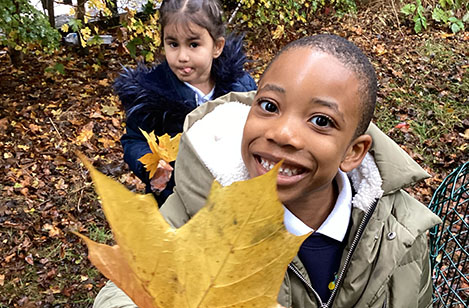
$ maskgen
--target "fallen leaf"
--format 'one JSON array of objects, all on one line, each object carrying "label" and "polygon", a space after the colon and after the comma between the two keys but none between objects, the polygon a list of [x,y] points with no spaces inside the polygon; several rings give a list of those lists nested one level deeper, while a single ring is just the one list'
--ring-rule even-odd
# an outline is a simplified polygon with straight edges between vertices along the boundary
[{"label": "fallen leaf", "polygon": [[54,226],[50,224],[44,224],[43,226],[43,230],[48,231],[49,237],[56,237],[60,235],[61,234],[61,230],[55,226]]},{"label": "fallen leaf", "polygon": [[463,136],[465,139],[469,139],[469,129],[466,129]]},{"label": "fallen leaf", "polygon": [[4,118],[0,119],[0,131],[5,131],[7,129],[8,125],[8,120],[7,118]]},{"label": "fallen leaf", "polygon": [[117,107],[113,106],[103,106],[102,108],[102,112],[107,115],[109,116],[113,116],[115,113],[119,111],[119,109]]},{"label": "fallen leaf", "polygon": [[378,56],[381,56],[387,53],[387,51],[385,47],[386,46],[382,44],[380,45],[373,46],[373,49],[375,53],[377,53]]},{"label": "fallen leaf", "polygon": [[277,39],[283,37],[284,33],[284,25],[278,25],[276,29],[274,30],[276,31],[272,31],[273,39]]},{"label": "fallen leaf", "polygon": [[98,141],[99,142],[103,144],[104,148],[110,148],[114,147],[116,142],[114,140],[102,137],[103,138],[99,138]]},{"label": "fallen leaf", "polygon": [[4,258],[5,262],[7,263],[11,262],[12,258],[16,256],[16,253],[13,253],[9,255]]},{"label": "fallen leaf", "polygon": [[105,79],[99,80],[98,83],[100,86],[108,87],[109,85],[108,79],[106,77]]},{"label": "fallen leaf", "polygon": [[34,265],[34,260],[31,254],[28,254],[25,258],[25,260],[28,264],[33,265]]},{"label": "fallen leaf", "polygon": [[398,124],[394,127],[398,129],[399,129],[404,132],[408,132],[410,127],[410,125],[409,124],[405,122],[402,122]]},{"label": "fallen leaf", "polygon": [[92,121],[87,124],[81,129],[79,134],[77,138],[76,139],[76,143],[79,145],[89,141],[93,136],[93,132],[94,122],[93,123]]},{"label": "fallen leaf", "polygon": [[[283,221],[283,208],[277,197],[276,179],[280,163],[265,175],[223,187],[214,181],[205,206],[185,225],[177,229],[170,227],[160,213],[152,195],[139,195],[128,190],[121,184],[105,176],[93,168],[89,162],[82,158],[83,162],[89,170],[101,200],[104,212],[113,232],[117,245],[112,247],[94,242],[82,235],[76,234],[84,239],[89,249],[89,258],[100,271],[131,297],[140,308],[171,307],[278,307],[276,299],[289,263],[296,254],[302,242],[308,235],[297,237],[286,231]],[[125,220],[121,217],[125,211]]]}]

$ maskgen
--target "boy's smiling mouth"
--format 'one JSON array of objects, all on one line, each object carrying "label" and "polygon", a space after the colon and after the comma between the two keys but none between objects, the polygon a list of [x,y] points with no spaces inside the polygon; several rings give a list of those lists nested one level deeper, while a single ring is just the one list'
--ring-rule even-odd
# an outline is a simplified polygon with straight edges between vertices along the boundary
[{"label": "boy's smiling mouth", "polygon": [[[279,180],[288,178],[290,181],[295,180],[293,181],[299,180],[306,171],[306,169],[301,167],[295,166],[284,162],[280,168],[278,176],[279,176]],[[255,155],[255,158],[259,165],[263,169],[264,173],[269,171],[281,160],[273,160],[259,155]]]}]

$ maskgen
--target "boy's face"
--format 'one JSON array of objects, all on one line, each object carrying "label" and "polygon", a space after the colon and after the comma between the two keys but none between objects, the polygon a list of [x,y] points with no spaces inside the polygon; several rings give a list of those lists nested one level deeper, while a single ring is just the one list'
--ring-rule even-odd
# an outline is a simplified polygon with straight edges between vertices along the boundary
[{"label": "boy's face", "polygon": [[359,84],[355,74],[346,68],[333,56],[304,47],[289,49],[279,56],[262,78],[244,129],[242,144],[242,156],[251,177],[262,175],[272,168],[279,160],[284,159],[277,181],[280,200],[287,206],[323,199],[324,195],[330,193],[333,179],[340,168],[344,171],[349,171],[359,165],[370,144],[361,144],[362,136],[352,141],[358,124],[360,108]]}]

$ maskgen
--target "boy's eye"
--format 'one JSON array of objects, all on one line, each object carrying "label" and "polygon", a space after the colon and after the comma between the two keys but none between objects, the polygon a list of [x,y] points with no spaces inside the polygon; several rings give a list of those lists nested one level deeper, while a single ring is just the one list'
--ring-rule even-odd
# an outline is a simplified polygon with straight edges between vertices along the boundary
[{"label": "boy's eye", "polygon": [[268,112],[269,112],[273,113],[278,111],[277,107],[274,103],[267,101],[261,101],[260,104],[259,104],[262,109]]},{"label": "boy's eye", "polygon": [[178,44],[174,42],[170,42],[168,45],[173,48],[174,48],[178,46]]},{"label": "boy's eye", "polygon": [[190,43],[190,47],[193,48],[195,48],[199,46],[199,44],[197,43],[192,42],[194,43]]},{"label": "boy's eye", "polygon": [[310,121],[315,125],[319,127],[330,127],[334,125],[332,120],[328,117],[323,115],[316,115],[318,116],[313,116]]}]

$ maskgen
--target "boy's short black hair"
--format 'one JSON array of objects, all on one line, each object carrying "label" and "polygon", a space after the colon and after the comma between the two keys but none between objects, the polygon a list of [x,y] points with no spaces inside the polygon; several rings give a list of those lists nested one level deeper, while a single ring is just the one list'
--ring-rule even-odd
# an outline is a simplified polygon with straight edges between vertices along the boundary
[{"label": "boy's short black hair", "polygon": [[361,99],[361,117],[359,121],[358,126],[355,132],[355,137],[359,136],[365,133],[373,116],[376,102],[377,86],[377,79],[375,71],[372,65],[368,59],[358,47],[351,42],[341,37],[330,34],[321,34],[319,35],[304,37],[288,44],[278,53],[265,70],[264,74],[281,54],[291,49],[296,48],[305,47],[320,51],[333,56],[339,60],[342,64],[356,74],[359,82],[359,88]]}]

